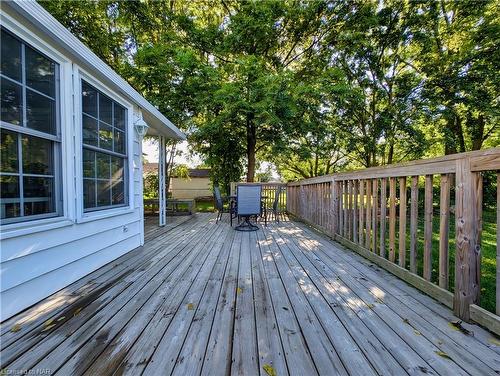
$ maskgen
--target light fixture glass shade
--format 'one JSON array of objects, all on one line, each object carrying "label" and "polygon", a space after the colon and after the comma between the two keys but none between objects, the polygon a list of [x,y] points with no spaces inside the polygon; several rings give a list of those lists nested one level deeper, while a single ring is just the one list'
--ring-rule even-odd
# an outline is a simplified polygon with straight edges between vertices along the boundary
[{"label": "light fixture glass shade", "polygon": [[137,133],[140,138],[143,138],[146,134],[149,127],[145,121],[141,118],[136,121],[134,125]]}]

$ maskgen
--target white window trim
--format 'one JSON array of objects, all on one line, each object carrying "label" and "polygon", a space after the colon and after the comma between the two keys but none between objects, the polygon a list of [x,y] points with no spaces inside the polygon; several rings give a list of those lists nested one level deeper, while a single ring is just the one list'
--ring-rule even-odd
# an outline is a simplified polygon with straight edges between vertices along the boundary
[{"label": "white window trim", "polygon": [[60,176],[61,186],[62,204],[61,211],[58,216],[39,219],[27,219],[23,221],[0,225],[0,238],[3,239],[41,231],[46,231],[52,228],[56,228],[73,224],[74,212],[73,207],[70,203],[69,198],[75,195],[72,191],[73,168],[63,156],[73,154],[70,126],[73,122],[71,110],[73,90],[71,79],[72,73],[72,65],[68,58],[63,55],[53,48],[49,47],[49,44],[37,35],[31,32],[25,27],[7,14],[3,13],[1,18],[3,27],[25,43],[30,45],[51,59],[59,65],[59,109],[60,127],[59,131],[61,136],[60,146],[61,160],[59,166],[55,166],[57,172]]},{"label": "white window trim", "polygon": [[[75,195],[77,213],[76,220],[77,223],[83,223],[109,217],[126,214],[134,212],[134,165],[133,144],[135,136],[133,122],[134,106],[122,96],[104,85],[90,74],[80,67],[75,66],[73,78],[74,94],[74,116],[75,148],[75,183],[76,197]],[[127,144],[127,170],[128,188],[127,193],[128,203],[123,206],[85,212],[83,206],[83,169],[82,162],[83,158],[82,147],[83,143],[82,126],[82,79],[127,109],[127,126],[126,130]]]}]

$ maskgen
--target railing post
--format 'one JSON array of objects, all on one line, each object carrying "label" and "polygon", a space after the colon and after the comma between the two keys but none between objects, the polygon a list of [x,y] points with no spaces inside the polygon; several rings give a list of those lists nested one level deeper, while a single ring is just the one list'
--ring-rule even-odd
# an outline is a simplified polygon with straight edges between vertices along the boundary
[{"label": "railing post", "polygon": [[455,202],[456,232],[455,275],[454,312],[457,316],[466,321],[470,321],[470,305],[479,302],[480,292],[480,260],[481,254],[479,234],[479,222],[478,203],[481,198],[478,193],[478,172],[471,172],[471,164],[469,156],[456,161],[456,198]]},{"label": "railing post", "polygon": [[159,226],[165,226],[166,222],[167,203],[167,199],[168,193],[166,187],[167,187],[166,174],[166,160],[165,162],[166,154],[166,150],[165,139],[163,136],[159,136],[158,140],[159,142],[159,159],[158,168],[159,190]]}]

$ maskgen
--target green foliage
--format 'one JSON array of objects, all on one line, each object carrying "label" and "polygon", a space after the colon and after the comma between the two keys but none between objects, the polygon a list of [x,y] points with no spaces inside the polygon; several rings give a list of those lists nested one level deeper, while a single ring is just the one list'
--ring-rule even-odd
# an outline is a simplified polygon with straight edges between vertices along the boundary
[{"label": "green foliage", "polygon": [[[500,26],[500,3],[494,0],[430,1],[365,1],[361,2],[295,1],[180,0],[108,1],[40,1],[48,10],[176,124],[187,132],[192,150],[202,156],[205,164],[211,167],[213,182],[227,190],[230,181],[255,178],[259,161],[272,162],[284,179],[291,180],[331,173],[342,169],[365,167],[500,145],[498,121],[500,54],[499,44]],[[176,155],[174,144],[170,155]]]},{"label": "green foliage", "polygon": [[144,176],[143,183],[143,194],[144,198],[148,199],[151,198],[158,198],[159,186],[159,178],[157,173],[149,173]]},{"label": "green foliage", "polygon": [[171,176],[174,177],[185,179],[189,179],[189,169],[187,165],[183,164],[179,164],[172,168]]}]

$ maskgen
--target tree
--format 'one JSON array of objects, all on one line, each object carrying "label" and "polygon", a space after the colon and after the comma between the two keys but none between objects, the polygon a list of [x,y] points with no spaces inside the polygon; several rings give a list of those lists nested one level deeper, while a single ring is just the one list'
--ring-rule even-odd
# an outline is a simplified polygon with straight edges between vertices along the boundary
[{"label": "tree", "polygon": [[[191,45],[208,55],[209,64],[219,73],[212,76],[220,80],[206,99],[204,112],[211,112],[210,116],[204,115],[203,119],[212,121],[216,124],[227,123],[226,136],[237,141],[236,149],[245,148],[245,155],[234,159],[233,162],[246,162],[246,181],[254,181],[257,155],[267,155],[266,149],[282,142],[284,136],[289,129],[288,123],[293,115],[293,103],[288,96],[290,81],[290,69],[301,59],[307,57],[307,51],[315,45],[324,27],[322,20],[329,11],[325,2],[302,2],[233,2],[226,6],[224,16],[216,18],[191,13],[187,14],[183,27],[187,34],[192,36]],[[212,139],[211,130],[218,136],[220,132],[211,124],[206,121],[198,124],[193,140],[200,139],[200,136]],[[198,151],[204,151],[195,144]]]},{"label": "tree", "polygon": [[[368,167],[419,158],[500,145],[498,120],[499,64],[500,4],[494,0],[448,2],[443,0],[429,1],[370,0],[361,2],[298,1],[294,0],[273,1],[201,0],[194,2],[182,0],[98,1],[83,0],[79,2],[55,1],[40,2],[67,27],[177,125],[188,133],[190,145],[211,168],[213,182],[225,188],[244,175],[253,182],[259,162],[272,162],[286,179],[310,177],[350,168]],[[175,143],[169,147],[169,156],[175,156]]]},{"label": "tree", "polygon": [[496,134],[496,142],[498,146],[498,104],[500,57],[498,46],[498,34],[500,30],[498,15],[500,7],[496,1],[464,1],[454,2],[436,1],[411,3],[418,13],[414,27],[414,52],[416,69],[420,70],[425,78],[423,95],[428,101],[436,119],[434,123],[441,124],[444,150],[445,154],[479,149],[488,137]]}]

